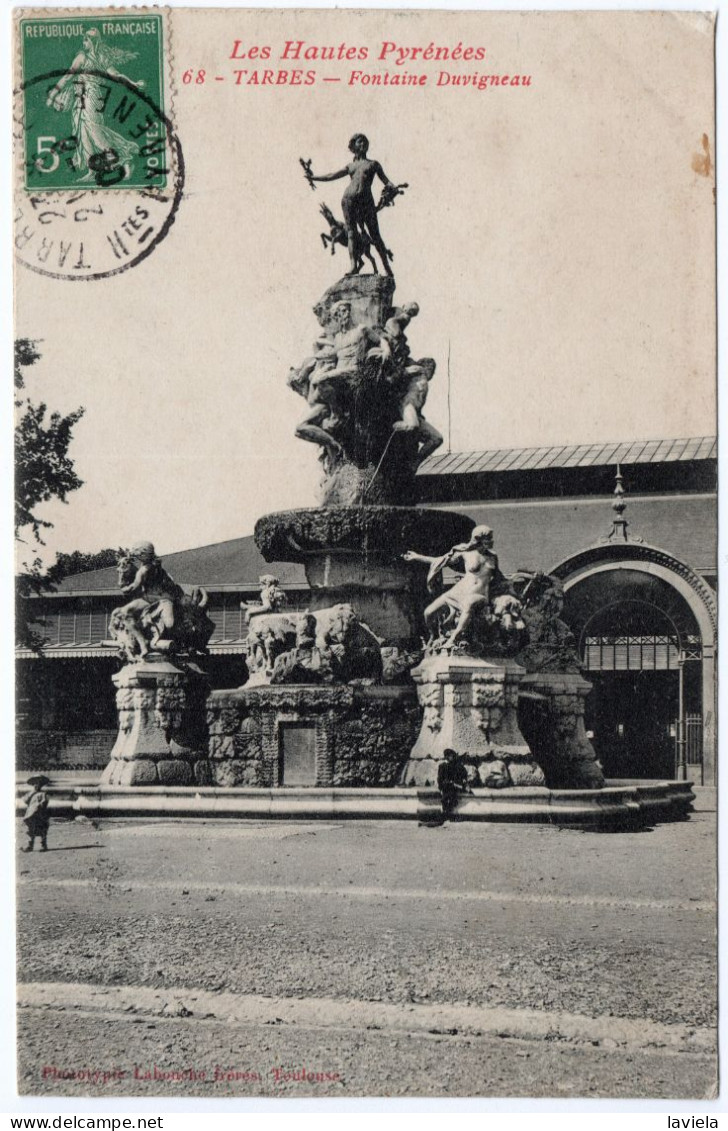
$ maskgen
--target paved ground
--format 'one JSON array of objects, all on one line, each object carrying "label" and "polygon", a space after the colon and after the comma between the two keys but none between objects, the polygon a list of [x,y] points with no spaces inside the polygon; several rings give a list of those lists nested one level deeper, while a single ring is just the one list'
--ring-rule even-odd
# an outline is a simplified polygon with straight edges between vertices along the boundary
[{"label": "paved ground", "polygon": [[23,1094],[104,1095],[364,1095],[708,1097],[715,1091],[714,813],[706,802],[690,821],[639,833],[602,834],[537,826],[464,824],[426,830],[409,822],[287,823],[159,821],[53,822],[48,854],[19,855],[19,1087]]}]

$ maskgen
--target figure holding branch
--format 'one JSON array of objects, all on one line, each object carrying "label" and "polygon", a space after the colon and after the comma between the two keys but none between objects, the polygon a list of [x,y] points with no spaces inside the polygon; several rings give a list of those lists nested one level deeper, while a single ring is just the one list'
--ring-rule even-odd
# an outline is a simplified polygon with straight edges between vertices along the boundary
[{"label": "figure holding branch", "polygon": [[378,224],[377,211],[372,192],[372,184],[376,175],[384,184],[383,203],[389,204],[402,190],[388,179],[379,162],[367,158],[369,143],[364,134],[356,134],[350,139],[349,148],[353,155],[352,161],[343,168],[334,173],[316,176],[312,171],[310,162],[302,162],[308,183],[331,181],[349,176],[350,182],[342,198],[342,207],[347,236],[347,245],[351,264],[350,274],[357,274],[361,267],[361,256],[358,251],[362,236],[366,236],[379,254],[386,274],[392,276],[390,257],[381,237]]}]

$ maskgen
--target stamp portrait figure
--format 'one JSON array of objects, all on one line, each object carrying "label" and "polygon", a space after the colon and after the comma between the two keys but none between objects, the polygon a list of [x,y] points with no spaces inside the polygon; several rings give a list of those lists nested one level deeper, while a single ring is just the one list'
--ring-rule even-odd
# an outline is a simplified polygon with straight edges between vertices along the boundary
[{"label": "stamp portrait figure", "polygon": [[83,37],[82,45],[65,74],[58,79],[48,92],[47,105],[59,112],[71,111],[71,132],[76,145],[70,162],[81,174],[79,181],[93,181],[95,172],[89,160],[98,155],[106,155],[106,165],[123,167],[125,178],[129,176],[132,163],[139,153],[138,145],[115,130],[105,121],[105,110],[108,97],[100,71],[114,78],[120,78],[138,88],[144,87],[144,81],[134,82],[116,68],[136,58],[136,53],[106,43],[97,28],[90,28]]}]

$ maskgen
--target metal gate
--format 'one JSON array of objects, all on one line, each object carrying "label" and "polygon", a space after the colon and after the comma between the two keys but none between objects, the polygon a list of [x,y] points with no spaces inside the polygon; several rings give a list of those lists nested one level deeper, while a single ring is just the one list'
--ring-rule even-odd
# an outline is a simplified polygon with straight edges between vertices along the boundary
[{"label": "metal gate", "polygon": [[[703,784],[703,720],[701,714],[686,714],[678,726],[676,758],[676,776],[680,779],[684,780],[688,778],[698,784]],[[690,772],[687,767],[697,767]]]}]

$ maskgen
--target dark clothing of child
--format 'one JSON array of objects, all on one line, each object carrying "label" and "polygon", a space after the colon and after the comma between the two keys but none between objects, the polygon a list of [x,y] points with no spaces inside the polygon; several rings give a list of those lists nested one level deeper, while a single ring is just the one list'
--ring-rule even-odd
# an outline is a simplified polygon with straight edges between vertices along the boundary
[{"label": "dark clothing of child", "polygon": [[26,807],[23,819],[26,829],[28,840],[27,844],[23,851],[32,852],[36,836],[40,838],[41,844],[41,851],[47,851],[47,836],[50,819],[48,810],[49,804],[47,794],[41,789],[34,789],[26,799]]}]

